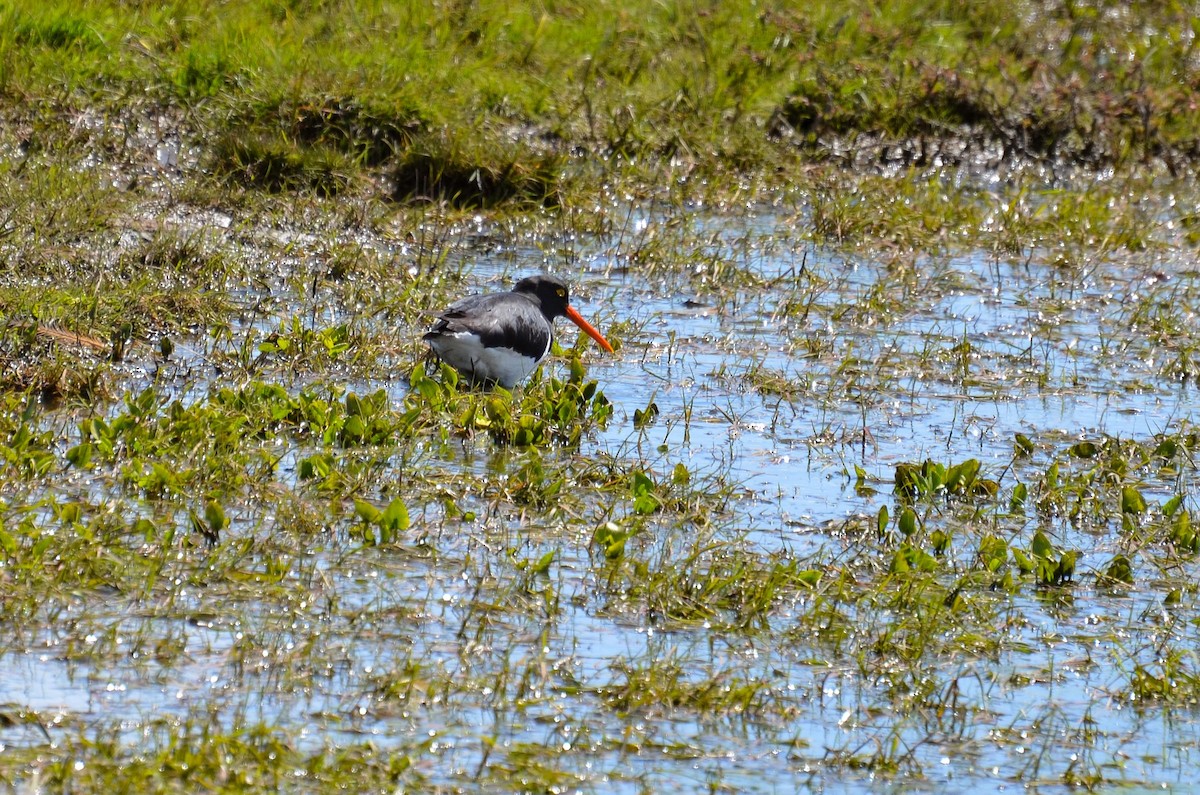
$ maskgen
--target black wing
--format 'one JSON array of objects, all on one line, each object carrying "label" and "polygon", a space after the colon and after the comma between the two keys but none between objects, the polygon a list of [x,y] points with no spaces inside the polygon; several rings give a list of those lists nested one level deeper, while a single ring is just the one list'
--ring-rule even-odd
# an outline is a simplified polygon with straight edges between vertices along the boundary
[{"label": "black wing", "polygon": [[439,315],[434,327],[423,337],[427,340],[446,334],[470,333],[477,336],[483,346],[508,348],[533,359],[539,359],[548,351],[552,334],[552,325],[533,302],[519,294],[503,293],[490,295],[468,297],[455,303]]}]

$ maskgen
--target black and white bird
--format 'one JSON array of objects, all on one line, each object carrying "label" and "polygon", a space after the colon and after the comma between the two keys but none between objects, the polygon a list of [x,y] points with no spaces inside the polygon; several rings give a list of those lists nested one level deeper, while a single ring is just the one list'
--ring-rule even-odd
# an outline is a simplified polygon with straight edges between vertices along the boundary
[{"label": "black and white bird", "polygon": [[609,342],[570,305],[567,285],[560,279],[547,275],[536,275],[521,279],[510,292],[473,296],[457,301],[439,315],[434,327],[423,337],[438,357],[474,383],[485,385],[497,384],[510,389],[529,375],[550,351],[553,338],[553,321],[558,317],[567,317],[608,352],[614,352]]}]

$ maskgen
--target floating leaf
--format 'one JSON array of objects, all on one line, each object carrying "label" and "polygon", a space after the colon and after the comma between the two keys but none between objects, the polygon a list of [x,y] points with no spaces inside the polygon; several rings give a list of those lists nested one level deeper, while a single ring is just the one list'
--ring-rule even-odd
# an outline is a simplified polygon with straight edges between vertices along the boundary
[{"label": "floating leaf", "polygon": [[1094,442],[1088,441],[1084,441],[1074,445],[1068,450],[1068,454],[1076,458],[1087,459],[1093,458],[1100,449]]}]

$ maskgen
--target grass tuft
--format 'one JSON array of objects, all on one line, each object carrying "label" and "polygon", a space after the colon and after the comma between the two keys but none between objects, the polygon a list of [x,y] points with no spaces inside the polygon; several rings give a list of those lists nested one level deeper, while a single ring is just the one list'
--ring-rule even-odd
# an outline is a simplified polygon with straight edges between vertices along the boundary
[{"label": "grass tuft", "polygon": [[279,108],[280,124],[291,131],[291,137],[301,144],[311,147],[330,147],[344,153],[365,166],[372,167],[381,165],[397,156],[427,124],[416,111],[394,112],[372,108],[351,97],[325,97],[319,99]]},{"label": "grass tuft", "polygon": [[482,208],[505,204],[556,206],[560,203],[560,176],[564,161],[560,155],[533,152],[526,146],[514,143],[493,145],[485,143],[469,145],[440,136],[430,136],[421,139],[403,154],[391,173],[393,198],[401,202],[431,201],[444,202],[459,209]]},{"label": "grass tuft", "polygon": [[276,192],[307,190],[324,197],[337,196],[349,187],[356,169],[346,155],[326,145],[303,145],[281,134],[240,129],[227,132],[214,143],[209,156],[209,166],[213,173],[227,182],[247,188]]}]

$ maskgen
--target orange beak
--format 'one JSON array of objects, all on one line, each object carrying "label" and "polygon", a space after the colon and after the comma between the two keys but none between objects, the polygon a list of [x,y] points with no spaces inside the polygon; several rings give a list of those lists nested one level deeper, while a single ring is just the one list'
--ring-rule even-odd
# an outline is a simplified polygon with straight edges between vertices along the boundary
[{"label": "orange beak", "polygon": [[573,308],[568,306],[565,311],[565,316],[570,320],[601,346],[607,353],[613,353],[614,350],[608,341],[604,338],[602,334],[589,323]]}]

